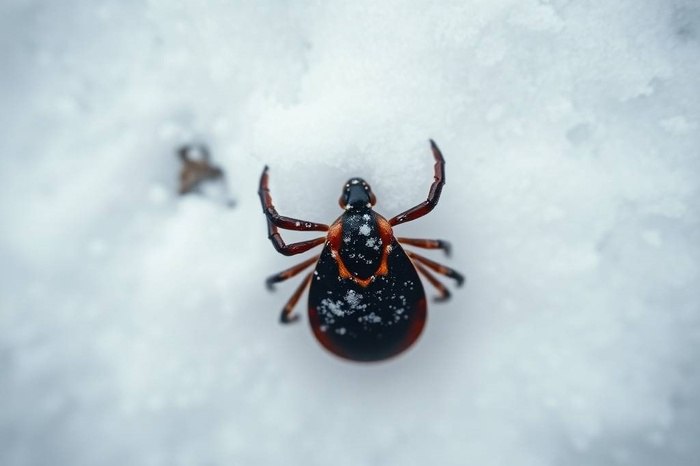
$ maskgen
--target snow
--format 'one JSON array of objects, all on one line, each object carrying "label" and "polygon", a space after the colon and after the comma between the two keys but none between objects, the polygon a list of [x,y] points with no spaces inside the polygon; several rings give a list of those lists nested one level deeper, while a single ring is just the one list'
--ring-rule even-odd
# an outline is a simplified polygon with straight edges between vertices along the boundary
[{"label": "snow", "polygon": [[352,290],[349,290],[346,294],[344,298],[346,302],[350,307],[352,309],[357,308],[363,298],[362,294],[359,294]]},{"label": "snow", "polygon": [[[386,465],[692,465],[700,459],[700,290],[699,286],[700,6],[696,0],[541,0],[333,2],[69,1],[7,0],[0,7],[0,51],[3,57],[0,168],[0,455],[1,465]],[[299,261],[274,253],[255,192],[262,167],[269,164],[271,193],[280,214],[326,224],[342,213],[336,201],[349,177],[363,177],[377,196],[376,211],[388,218],[425,200],[433,174],[428,137],[435,140],[447,159],[447,182],[439,206],[427,217],[396,228],[399,236],[449,239],[454,245],[451,259],[430,251],[425,254],[465,273],[469,282],[446,304],[430,304],[427,330],[411,351],[388,363],[362,365],[339,361],[318,346],[305,323],[283,327],[278,314],[299,279],[266,292],[264,278]],[[177,146],[191,142],[208,144],[214,163],[225,169],[235,209],[199,196],[176,197]],[[283,233],[287,240],[313,239],[317,233]]]},{"label": "snow", "polygon": [[319,308],[324,311],[329,311],[333,314],[337,316],[344,316],[345,312],[341,301],[334,301],[331,299],[326,298],[321,301]]}]

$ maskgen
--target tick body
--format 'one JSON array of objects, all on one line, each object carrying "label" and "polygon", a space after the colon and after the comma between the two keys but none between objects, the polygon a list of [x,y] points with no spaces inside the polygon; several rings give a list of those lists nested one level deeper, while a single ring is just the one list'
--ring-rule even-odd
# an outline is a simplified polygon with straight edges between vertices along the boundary
[{"label": "tick body", "polygon": [[[445,180],[444,159],[435,143],[430,141],[435,161],[434,180],[426,201],[388,220],[373,210],[376,198],[369,185],[360,178],[351,178],[344,186],[338,203],[345,211],[331,226],[280,216],[274,208],[268,187],[267,166],[261,177],[259,194],[268,225],[268,235],[278,252],[287,255],[298,254],[324,244],[321,253],[293,267],[267,278],[268,287],[292,277],[315,265],[315,269],[307,274],[282,311],[281,322],[288,323],[296,320],[293,310],[304,290],[309,286],[308,316],[312,331],[317,339],[327,350],[343,358],[356,361],[378,361],[397,355],[408,348],[418,339],[426,323],[427,309],[425,292],[418,274],[423,275],[438,291],[437,301],[449,298],[450,292],[428,269],[451,278],[461,285],[464,279],[458,272],[415,253],[404,250],[400,243],[428,249],[441,249],[449,253],[449,245],[446,241],[395,237],[392,227],[424,216],[437,205]],[[286,245],[279,233],[279,228],[306,231],[325,231],[325,237]]]}]

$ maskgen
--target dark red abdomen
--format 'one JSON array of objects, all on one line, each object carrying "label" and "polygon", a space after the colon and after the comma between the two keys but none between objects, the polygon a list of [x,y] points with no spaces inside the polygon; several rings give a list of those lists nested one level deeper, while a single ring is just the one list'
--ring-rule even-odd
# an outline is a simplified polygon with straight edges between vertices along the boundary
[{"label": "dark red abdomen", "polygon": [[[424,290],[413,264],[399,244],[393,240],[388,258],[388,275],[378,277],[365,288],[349,279],[340,279],[337,262],[327,245],[322,253],[312,279],[309,295],[309,321],[316,338],[326,349],[343,358],[358,361],[378,361],[397,355],[412,345],[420,336],[426,320],[426,302]],[[378,260],[378,256],[367,254],[366,259]],[[354,248],[355,254],[362,248]],[[347,264],[351,273],[356,266],[352,268]],[[347,259],[365,260],[357,257]],[[368,267],[359,267],[364,272]],[[371,239],[374,235],[363,235]]]}]

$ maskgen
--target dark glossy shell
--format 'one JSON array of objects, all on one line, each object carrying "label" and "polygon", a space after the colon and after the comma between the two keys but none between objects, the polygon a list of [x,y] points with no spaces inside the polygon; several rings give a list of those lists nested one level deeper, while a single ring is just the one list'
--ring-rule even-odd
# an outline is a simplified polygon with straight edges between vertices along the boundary
[{"label": "dark glossy shell", "polygon": [[330,248],[326,246],[322,252],[312,279],[309,295],[309,322],[316,337],[325,348],[343,358],[358,361],[378,361],[397,355],[413,344],[421,333],[426,321],[426,302],[424,290],[415,268],[398,242],[394,239],[388,259],[389,274],[377,278],[365,288],[350,280],[339,278],[338,264],[332,256]]}]

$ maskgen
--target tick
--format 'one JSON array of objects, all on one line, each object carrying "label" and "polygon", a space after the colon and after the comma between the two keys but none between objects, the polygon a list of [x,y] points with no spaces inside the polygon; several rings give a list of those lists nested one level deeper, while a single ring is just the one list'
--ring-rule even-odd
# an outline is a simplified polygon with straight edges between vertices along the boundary
[{"label": "tick", "polygon": [[[431,249],[440,249],[449,254],[450,244],[442,240],[394,237],[393,227],[415,220],[431,212],[438,202],[445,182],[445,161],[435,142],[431,140],[430,144],[435,161],[433,181],[426,201],[387,220],[372,209],[377,200],[367,181],[357,177],[349,179],[343,187],[339,203],[344,212],[330,225],[281,216],[274,207],[268,185],[268,166],[263,169],[258,192],[267,221],[269,238],[278,252],[288,256],[299,254],[324,244],[321,253],[266,279],[266,284],[272,290],[277,283],[293,277],[315,265],[314,271],[308,272],[282,310],[280,320],[286,324],[299,319],[292,311],[309,284],[308,315],[311,328],[318,341],[329,351],[342,358],[357,361],[378,361],[397,355],[408,348],[418,339],[425,325],[427,314],[426,296],[419,274],[437,289],[436,302],[450,298],[450,291],[428,269],[453,279],[459,287],[465,279],[460,273],[414,252],[403,249],[402,245]],[[325,236],[301,242],[286,244],[279,233],[279,229],[326,232]]]}]

